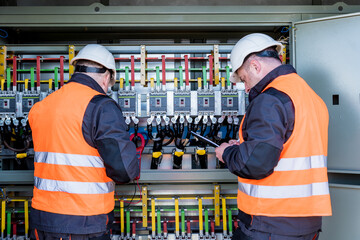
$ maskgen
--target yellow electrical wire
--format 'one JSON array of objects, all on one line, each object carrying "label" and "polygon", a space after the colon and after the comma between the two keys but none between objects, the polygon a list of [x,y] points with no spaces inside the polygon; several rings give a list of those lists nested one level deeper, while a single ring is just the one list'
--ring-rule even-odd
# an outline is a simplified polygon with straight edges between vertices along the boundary
[{"label": "yellow electrical wire", "polygon": [[222,213],[223,217],[223,230],[225,234],[227,231],[227,221],[226,214],[227,216],[226,203],[226,198],[223,197],[222,200],[222,211],[223,215]]},{"label": "yellow electrical wire", "polygon": [[25,90],[28,90],[28,87],[29,79],[25,79]]},{"label": "yellow electrical wire", "polygon": [[223,76],[221,79],[221,86],[223,90],[225,87],[225,79]]},{"label": "yellow electrical wire", "polygon": [[155,233],[156,229],[155,214],[155,199],[153,198],[151,198],[151,209],[152,225],[152,234],[155,235],[156,235],[156,231]]},{"label": "yellow electrical wire", "polygon": [[123,90],[124,80],[124,78],[120,78],[120,89]]},{"label": "yellow electrical wire", "polygon": [[202,232],[203,232],[203,214],[202,203],[202,199],[200,196],[198,200],[199,214],[199,231]]},{"label": "yellow electrical wire", "polygon": [[49,79],[49,90],[52,90],[52,87],[53,79]]},{"label": "yellow electrical wire", "polygon": [[27,199],[24,203],[24,213],[25,217],[24,215],[25,219],[25,235],[26,239],[27,239],[29,235],[28,236],[29,224],[29,218],[28,205],[28,201]]},{"label": "yellow electrical wire", "polygon": [[5,79],[1,79],[1,90],[4,91],[4,89]]},{"label": "yellow electrical wire", "polygon": [[178,87],[178,79],[176,78],[174,78],[174,89],[177,89]]},{"label": "yellow electrical wire", "polygon": [[154,88],[154,78],[151,78],[150,81],[150,86],[153,90]]},{"label": "yellow electrical wire", "polygon": [[2,200],[2,208],[1,208],[2,210],[1,217],[2,215],[1,220],[1,234],[4,234],[5,228],[5,219],[6,205],[6,201],[4,200]]},{"label": "yellow electrical wire", "polygon": [[122,236],[124,233],[124,201],[122,200],[120,200],[120,214],[121,214],[120,218],[121,234]]},{"label": "yellow electrical wire", "polygon": [[177,236],[179,233],[179,199],[177,198],[175,198],[175,223],[176,231],[175,229]]}]

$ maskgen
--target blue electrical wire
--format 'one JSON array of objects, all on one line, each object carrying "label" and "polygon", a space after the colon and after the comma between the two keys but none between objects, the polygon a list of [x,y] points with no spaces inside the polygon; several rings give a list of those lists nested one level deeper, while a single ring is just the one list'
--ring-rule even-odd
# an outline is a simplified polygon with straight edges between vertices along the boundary
[{"label": "blue electrical wire", "polygon": [[289,32],[290,28],[291,30],[291,25],[290,27],[284,27],[281,29],[281,33],[285,33]]},{"label": "blue electrical wire", "polygon": [[1,39],[2,38],[7,38],[8,36],[8,35],[7,31],[6,31],[2,29],[0,29],[0,32],[6,33],[4,34],[6,35],[2,35],[0,34]]},{"label": "blue electrical wire", "polygon": [[5,199],[5,194],[2,187],[1,189],[0,187],[0,190],[2,194],[2,199]]}]

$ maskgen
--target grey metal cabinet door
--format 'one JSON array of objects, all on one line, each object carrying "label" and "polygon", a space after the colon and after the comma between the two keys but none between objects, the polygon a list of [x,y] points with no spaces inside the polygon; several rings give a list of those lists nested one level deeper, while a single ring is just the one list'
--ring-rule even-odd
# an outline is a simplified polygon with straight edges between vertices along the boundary
[{"label": "grey metal cabinet door", "polygon": [[328,108],[330,117],[328,155],[328,166],[331,180],[330,189],[333,213],[332,217],[323,217],[323,231],[320,235],[320,239],[333,240],[346,239],[360,239],[360,209],[358,205],[360,201],[360,95],[360,13],[352,14],[293,23],[293,61],[298,72],[318,94],[325,102]]},{"label": "grey metal cabinet door", "polygon": [[351,14],[300,22],[293,24],[293,46],[295,66],[300,76],[304,78],[315,91],[325,102],[328,108],[330,117],[329,132],[328,165],[329,169],[360,171],[360,13]]}]

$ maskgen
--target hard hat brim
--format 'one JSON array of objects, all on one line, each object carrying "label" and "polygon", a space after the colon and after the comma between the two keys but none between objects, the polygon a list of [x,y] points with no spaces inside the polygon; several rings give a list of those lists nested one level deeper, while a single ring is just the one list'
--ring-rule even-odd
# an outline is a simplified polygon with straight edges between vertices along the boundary
[{"label": "hard hat brim", "polygon": [[237,74],[236,72],[232,72],[230,76],[230,82],[235,83],[241,82],[241,80]]}]

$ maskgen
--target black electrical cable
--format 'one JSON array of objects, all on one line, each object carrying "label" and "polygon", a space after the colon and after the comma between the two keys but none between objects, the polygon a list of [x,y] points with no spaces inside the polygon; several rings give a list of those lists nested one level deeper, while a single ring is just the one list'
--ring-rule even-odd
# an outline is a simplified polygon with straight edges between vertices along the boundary
[{"label": "black electrical cable", "polygon": [[[132,197],[130,201],[123,201],[127,203],[127,205],[123,207],[124,209],[128,210],[129,208],[132,204],[136,204],[139,202],[134,203],[133,202],[134,199],[137,192],[137,187],[138,187],[141,194],[140,186],[137,179],[136,183],[133,179],[133,181],[135,189]],[[139,203],[141,200],[142,202],[142,196],[140,193],[140,198]],[[116,193],[116,196],[119,200],[119,198]],[[120,208],[121,210],[121,207]]]},{"label": "black electrical cable", "polygon": [[21,152],[25,152],[30,146],[30,141],[26,139],[24,142],[24,148],[19,149],[11,147],[6,141],[5,138],[3,142],[6,147],[12,151],[19,153]]}]

